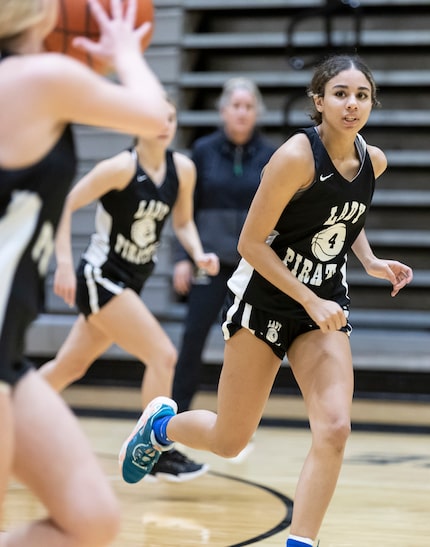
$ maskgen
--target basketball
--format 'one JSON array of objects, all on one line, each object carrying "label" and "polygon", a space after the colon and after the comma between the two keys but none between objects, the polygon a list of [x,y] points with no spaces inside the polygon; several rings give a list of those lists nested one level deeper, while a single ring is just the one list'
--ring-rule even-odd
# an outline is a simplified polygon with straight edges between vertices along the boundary
[{"label": "basketball", "polygon": [[[105,74],[108,72],[108,67],[103,63],[95,59],[90,55],[74,47],[72,43],[74,38],[79,36],[83,36],[92,40],[97,41],[99,37],[99,31],[97,23],[94,19],[88,4],[86,0],[60,0],[58,8],[58,20],[54,29],[47,37],[45,41],[45,46],[47,51],[67,54],[76,59],[84,63],[98,73]],[[152,0],[138,0],[137,5],[135,26],[138,27],[147,22],[154,23],[154,10]],[[153,26],[150,31],[142,41],[141,48],[143,52],[148,46],[152,37]],[[110,14],[110,0],[99,0],[102,7]]]}]

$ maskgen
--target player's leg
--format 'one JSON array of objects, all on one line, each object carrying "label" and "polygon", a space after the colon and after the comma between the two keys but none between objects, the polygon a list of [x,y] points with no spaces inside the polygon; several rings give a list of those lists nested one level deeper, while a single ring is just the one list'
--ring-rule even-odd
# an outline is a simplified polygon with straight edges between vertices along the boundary
[{"label": "player's leg", "polygon": [[257,428],[281,362],[266,343],[258,339],[246,329],[242,328],[225,343],[224,360],[217,393],[217,414],[202,410],[180,413],[169,422],[167,432],[169,437],[186,445],[198,449],[209,450],[225,457],[234,457],[245,447]]},{"label": "player's leg", "polygon": [[60,397],[42,379],[37,373],[31,371],[24,376],[14,389],[13,402],[15,429],[15,442],[14,471],[18,479],[28,486],[47,508],[48,517],[38,522],[31,523],[17,531],[8,533],[8,547],[25,545],[29,547],[42,545],[46,547],[98,547],[109,545],[119,530],[119,511],[117,501],[107,480],[76,419]]},{"label": "player's leg", "polygon": [[71,329],[67,337],[54,359],[44,364],[39,371],[48,383],[57,391],[61,391],[70,384],[84,376],[88,369],[95,360],[111,346],[112,340],[107,333],[101,331],[81,314],[80,314]]},{"label": "player's leg", "polygon": [[[196,432],[186,431],[190,436],[175,439],[186,445],[196,448],[203,448],[227,457],[244,456],[243,450],[249,450],[248,444],[258,425],[280,364],[280,359],[274,355],[271,348],[256,338],[247,329],[242,329],[226,343],[224,359],[218,390],[218,403],[216,427],[210,426],[215,415],[204,411],[186,412],[187,426],[194,427],[195,423],[198,428]],[[151,476],[169,456],[171,452],[161,452],[160,459],[150,472]],[[201,447],[197,445],[195,437],[199,437],[208,434],[207,444]],[[198,431],[201,425],[203,431]]]},{"label": "player's leg", "polygon": [[146,365],[142,390],[142,403],[144,408],[153,398],[161,395],[170,397],[177,352],[173,344],[158,322],[137,294],[130,289],[126,289],[121,294],[116,296],[97,313],[89,318],[90,323],[109,335],[116,344]]},{"label": "player's leg", "polygon": [[298,536],[315,539],[336,486],[342,462],[345,445],[350,432],[350,416],[353,391],[353,376],[352,359],[349,340],[344,332],[336,332],[324,334],[318,329],[297,337],[288,351],[288,358],[295,377],[302,392],[308,413],[312,435],[312,444],[300,475],[294,501],[294,509],[291,533]]},{"label": "player's leg", "polygon": [[128,482],[136,482],[148,474],[164,450],[168,450],[174,440],[193,448],[210,451],[227,458],[236,456],[247,444],[257,427],[280,365],[280,359],[273,353],[271,348],[245,329],[241,329],[230,339],[226,342],[223,366],[218,389],[218,403],[217,414],[204,410],[187,411],[176,415],[176,404],[173,400],[163,397],[156,398],[146,408],[141,418],[128,439],[124,443],[120,453],[120,465],[123,477]]}]

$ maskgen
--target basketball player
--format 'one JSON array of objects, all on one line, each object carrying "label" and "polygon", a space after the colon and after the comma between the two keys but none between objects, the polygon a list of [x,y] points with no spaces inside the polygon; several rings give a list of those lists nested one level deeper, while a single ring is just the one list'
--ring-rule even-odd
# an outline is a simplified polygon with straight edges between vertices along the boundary
[{"label": "basketball player", "polygon": [[120,452],[120,464],[125,481],[136,481],[147,473],[162,451],[169,449],[175,440],[196,449],[206,449],[225,457],[235,456],[246,445],[259,423],[282,359],[286,354],[305,401],[310,423],[312,443],[298,481],[288,547],[308,547],[313,546],[337,482],[346,442],[350,432],[350,411],[353,393],[353,369],[349,337],[349,300],[345,276],[346,256],[351,248],[369,275],[386,280],[392,284],[391,296],[395,296],[412,278],[412,268],[394,260],[379,259],[372,252],[364,231],[365,218],[370,206],[376,178],[386,170],[386,157],[379,148],[366,144],[359,132],[366,124],[373,106],[377,104],[375,81],[367,66],[357,57],[342,55],[326,58],[316,69],[308,92],[312,100],[314,126],[298,130],[274,154],[267,165],[241,234],[238,246],[242,259],[229,281],[230,303],[226,310],[223,330],[226,341],[224,361],[218,391],[218,414],[200,410],[176,414],[176,402],[166,398],[159,398],[150,403]]},{"label": "basketball player", "polygon": [[28,325],[35,317],[41,304],[41,290],[63,202],[75,173],[76,157],[69,122],[110,127],[133,135],[139,131],[148,138],[158,136],[163,129],[169,111],[162,86],[141,56],[140,41],[149,29],[147,23],[133,32],[135,1],[130,1],[128,11],[123,15],[120,0],[112,0],[112,18],[108,17],[96,0],[90,0],[90,5],[101,30],[101,39],[97,44],[81,38],[76,42],[79,46],[112,64],[118,75],[121,85],[109,82],[80,63],[63,55],[43,53],[43,41],[53,28],[57,19],[58,0],[0,0],[0,232],[0,507],[2,506],[8,482],[12,474],[29,488],[46,509],[41,519],[0,534],[0,546],[99,547],[111,544],[119,529],[119,512],[117,500],[74,416],[61,399],[23,358],[24,337]]},{"label": "basketball player", "polygon": [[[162,229],[171,212],[175,232],[197,267],[204,268],[210,276],[217,274],[219,269],[218,257],[212,253],[204,254],[193,218],[193,195],[196,175],[194,163],[184,155],[168,150],[176,131],[176,109],[170,104],[169,116],[164,127],[156,137],[138,137],[136,146],[98,164],[73,187],[66,201],[56,240],[57,267],[54,280],[54,291],[71,306],[77,303],[80,314],[55,359],[42,366],[40,371],[53,388],[59,391],[83,376],[92,363],[114,343],[128,351],[146,365],[142,390],[143,409],[156,395],[171,395],[177,352],[172,342],[139,296],[145,282],[154,269]],[[71,220],[73,212],[97,199],[96,230],[80,262],[76,279],[71,246]],[[163,478],[170,481],[179,482],[195,478],[208,471],[208,465],[194,462],[178,451],[168,451],[152,470],[150,479]]]}]

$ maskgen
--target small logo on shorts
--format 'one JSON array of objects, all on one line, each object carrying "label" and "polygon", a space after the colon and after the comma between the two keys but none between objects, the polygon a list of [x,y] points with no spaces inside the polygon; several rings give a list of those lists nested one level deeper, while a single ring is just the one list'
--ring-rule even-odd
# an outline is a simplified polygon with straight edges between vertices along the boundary
[{"label": "small logo on shorts", "polygon": [[273,320],[269,320],[266,334],[266,338],[269,342],[275,344],[278,340],[279,336],[279,332],[282,326],[282,324],[277,321]]}]

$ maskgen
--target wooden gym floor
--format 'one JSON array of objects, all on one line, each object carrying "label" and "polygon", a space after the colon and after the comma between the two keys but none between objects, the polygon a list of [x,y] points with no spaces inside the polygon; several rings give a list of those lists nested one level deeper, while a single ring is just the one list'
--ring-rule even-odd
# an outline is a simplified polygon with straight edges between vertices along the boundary
[{"label": "wooden gym floor", "polygon": [[[135,485],[127,485],[118,477],[117,452],[139,413],[140,396],[137,389],[74,386],[65,391],[65,399],[75,410],[122,504],[123,516],[122,530],[113,547],[185,547],[198,546],[227,547],[251,545],[282,547],[288,534],[296,481],[310,441],[302,400],[294,396],[273,395],[268,403],[263,421],[254,438],[252,449],[244,460],[229,461],[210,454],[179,447],[196,460],[210,463],[210,473],[195,480],[178,484],[141,482]],[[337,489],[319,535],[320,547],[429,547],[430,540],[430,401],[354,400],[353,409],[353,432],[347,446],[344,463]],[[11,482],[5,506],[5,527],[43,515],[43,509],[27,490],[17,483]],[[195,406],[214,409],[215,395],[203,393],[196,398]]]}]

